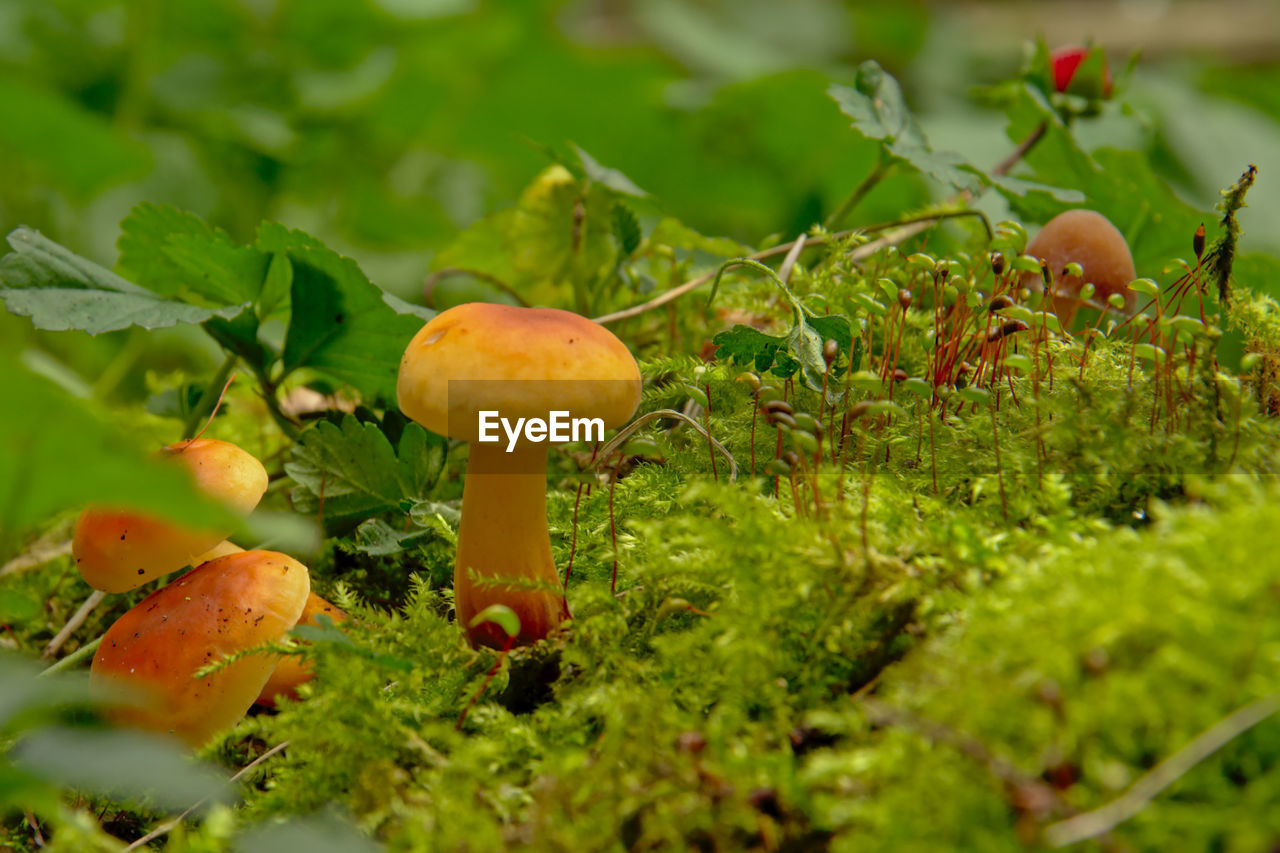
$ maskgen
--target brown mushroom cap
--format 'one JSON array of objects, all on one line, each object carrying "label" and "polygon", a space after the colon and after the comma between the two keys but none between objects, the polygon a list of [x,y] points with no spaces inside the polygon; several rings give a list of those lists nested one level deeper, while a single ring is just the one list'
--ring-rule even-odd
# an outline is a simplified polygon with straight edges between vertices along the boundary
[{"label": "brown mushroom cap", "polygon": [[[603,418],[605,429],[625,424],[638,406],[641,388],[640,372],[628,348],[605,327],[574,313],[556,309],[514,307],[487,303],[466,303],[442,312],[426,324],[411,341],[401,362],[397,388],[399,406],[406,415],[434,432],[467,441],[475,441],[480,410],[495,410],[505,417],[546,417],[550,409],[568,411],[570,417]],[[467,379],[466,394],[450,393],[449,384]]]},{"label": "brown mushroom cap", "polygon": [[[254,703],[274,707],[277,697],[284,696],[295,700],[299,698],[296,688],[312,679],[313,673],[310,663],[295,656],[286,656],[281,659]],[[297,625],[318,626],[316,619],[317,614],[325,614],[336,623],[341,623],[348,618],[347,614],[336,606],[314,593],[310,593]]]},{"label": "brown mushroom cap", "polygon": [[113,714],[120,722],[155,731],[174,733],[195,748],[207,742],[213,735],[238,721],[262,690],[277,662],[274,656],[262,654],[249,655],[202,679],[193,677],[200,668],[252,647],[280,640],[299,619],[309,595],[309,573],[305,566],[284,554],[268,551],[249,551],[209,561],[147,597],[124,615],[106,632],[92,662],[91,681],[96,684],[124,686],[142,699],[137,706],[123,706]]},{"label": "brown mushroom cap", "polygon": [[[1073,209],[1052,218],[1028,244],[1026,254],[1043,260],[1057,280],[1053,288],[1053,309],[1065,323],[1069,324],[1080,304],[1079,295],[1084,282],[1093,283],[1096,293],[1091,301],[1105,307],[1111,294],[1123,295],[1125,313],[1133,312],[1136,295],[1128,286],[1136,277],[1134,262],[1125,238],[1103,215],[1091,210]],[[1022,285],[1043,291],[1043,280],[1041,274],[1028,272],[1023,274]],[[1070,262],[1080,264],[1084,277],[1064,276],[1063,271]]]},{"label": "brown mushroom cap", "polygon": [[[77,522],[73,539],[73,553],[77,567],[87,583],[99,590],[112,593],[124,592],[190,564],[230,534],[230,529],[203,530],[181,526],[135,512],[91,507],[83,512]],[[211,439],[197,439],[169,445],[162,453],[188,470],[201,490],[243,515],[249,513],[265,493],[268,482],[266,470],[255,457],[232,443]]]}]

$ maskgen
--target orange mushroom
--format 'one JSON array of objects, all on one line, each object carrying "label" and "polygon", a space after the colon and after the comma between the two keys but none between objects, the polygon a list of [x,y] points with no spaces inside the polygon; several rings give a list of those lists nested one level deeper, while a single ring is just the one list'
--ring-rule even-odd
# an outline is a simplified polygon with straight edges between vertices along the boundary
[{"label": "orange mushroom", "polygon": [[228,656],[283,638],[301,616],[310,588],[308,568],[287,555],[269,551],[248,551],[209,561],[144,599],[120,618],[104,635],[91,666],[91,682],[100,687],[123,687],[138,700],[136,704],[119,706],[111,715],[120,722],[155,731],[173,733],[195,748],[243,717],[268,680],[278,660],[271,654],[250,654],[203,678],[196,678],[197,671]]},{"label": "orange mushroom", "polygon": [[490,622],[472,625],[475,616],[493,605],[506,605],[519,617],[521,628],[515,643],[528,644],[543,638],[570,615],[551,553],[546,516],[546,465],[548,444],[560,443],[552,433],[545,440],[485,441],[479,418],[486,412],[509,421],[548,419],[556,411],[571,419],[600,419],[602,430],[623,425],[632,415],[640,401],[641,379],[636,362],[624,344],[604,327],[571,312],[470,302],[445,311],[426,324],[409,344],[401,363],[397,388],[399,406],[408,417],[438,433],[471,442],[463,499],[454,578],[455,615],[471,643],[502,647],[508,639],[503,629]]},{"label": "orange mushroom", "polygon": [[[1026,254],[1041,260],[1048,268],[1051,278],[1052,309],[1065,327],[1070,325],[1081,303],[1080,294],[1084,283],[1094,284],[1094,306],[1105,310],[1113,293],[1124,299],[1124,312],[1133,312],[1136,296],[1129,286],[1136,277],[1134,262],[1125,238],[1105,216],[1091,210],[1073,209],[1052,218],[1027,245]],[[1035,290],[1044,291],[1043,277],[1040,273],[1023,273],[1022,285]],[[1080,264],[1083,276],[1065,275],[1065,268],[1072,263]]]},{"label": "orange mushroom", "polygon": [[[204,530],[182,526],[134,512],[92,506],[83,512],[77,522],[73,539],[73,557],[85,581],[98,590],[111,593],[124,592],[188,565],[198,565],[199,558],[227,537],[230,529]],[[258,504],[269,483],[265,469],[255,457],[231,443],[212,439],[195,439],[170,445],[162,451],[171,460],[187,469],[200,489],[241,515],[246,515]]]},{"label": "orange mushroom", "polygon": [[[310,663],[295,656],[285,656],[277,665],[254,703],[274,708],[278,697],[284,696],[295,700],[299,698],[297,688],[312,679],[314,674]],[[297,625],[319,626],[316,617],[319,613],[326,615],[336,623],[344,622],[348,617],[346,613],[331,603],[314,593],[310,593]]]}]

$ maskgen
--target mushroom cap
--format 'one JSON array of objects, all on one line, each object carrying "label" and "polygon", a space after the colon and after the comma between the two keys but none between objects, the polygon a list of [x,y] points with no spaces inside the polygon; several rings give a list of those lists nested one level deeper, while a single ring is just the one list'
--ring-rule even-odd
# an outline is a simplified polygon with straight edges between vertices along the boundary
[{"label": "mushroom cap", "polygon": [[[312,679],[313,673],[311,663],[296,656],[284,656],[279,661],[266,684],[255,701],[258,705],[274,706],[278,697],[283,696],[298,700],[297,688]],[[297,623],[299,625],[317,626],[316,614],[324,614],[328,616],[336,623],[341,623],[348,618],[347,614],[336,606],[313,592],[308,595],[306,603]]]},{"label": "mushroom cap", "polygon": [[627,347],[605,327],[574,313],[556,309],[516,307],[484,303],[467,303],[444,311],[427,323],[411,341],[401,361],[397,389],[399,406],[406,415],[434,432],[470,442],[477,439],[479,411],[491,410],[506,418],[531,417],[547,418],[550,411],[567,411],[572,418],[602,418],[606,429],[625,424],[639,404],[642,382],[636,362]]},{"label": "mushroom cap", "polygon": [[[205,530],[178,525],[139,513],[91,506],[80,515],[74,532],[72,549],[76,564],[86,582],[95,588],[110,593],[124,592],[188,565],[228,536],[230,529]],[[200,489],[239,514],[248,514],[260,500],[268,485],[267,473],[259,460],[232,443],[210,439],[196,439],[169,445],[161,451],[165,457],[187,469]]]},{"label": "mushroom cap", "polygon": [[308,568],[287,555],[269,551],[248,551],[209,561],[142,600],[113,624],[104,636],[92,662],[91,681],[100,686],[123,686],[140,700],[138,705],[122,706],[112,714],[121,722],[155,731],[172,732],[195,748],[207,742],[214,734],[236,723],[256,699],[277,664],[275,655],[251,654],[204,678],[194,678],[196,671],[227,656],[262,644],[280,640],[299,620],[310,589]]},{"label": "mushroom cap", "polygon": [[[1079,302],[1079,295],[1084,282],[1092,282],[1096,291],[1092,302],[1105,307],[1109,296],[1119,293],[1124,297],[1126,314],[1133,312],[1136,295],[1128,286],[1136,277],[1134,262],[1125,238],[1105,216],[1092,210],[1074,209],[1066,211],[1051,219],[1027,245],[1026,254],[1044,260],[1058,280],[1053,289],[1055,313],[1068,318],[1073,317]],[[1023,275],[1022,285],[1043,291],[1043,280],[1041,274],[1028,272]],[[1083,277],[1063,276],[1062,272],[1067,265],[1074,262],[1082,267]]]}]

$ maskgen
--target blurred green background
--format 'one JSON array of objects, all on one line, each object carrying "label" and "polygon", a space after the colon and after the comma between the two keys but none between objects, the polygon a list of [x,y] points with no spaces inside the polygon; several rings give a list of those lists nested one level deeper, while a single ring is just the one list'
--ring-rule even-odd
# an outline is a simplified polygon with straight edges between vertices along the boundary
[{"label": "blurred green background", "polygon": [[[26,224],[107,265],[114,263],[118,223],[138,201],[167,202],[189,209],[246,241],[262,219],[304,228],[357,260],[376,282],[399,295],[418,300],[434,254],[468,223],[509,204],[548,161],[543,145],[565,150],[571,141],[650,192],[653,207],[703,231],[757,244],[769,234],[797,232],[820,220],[871,170],[876,148],[853,134],[824,91],[829,81],[848,82],[856,63],[873,57],[900,78],[934,143],[990,166],[1010,150],[1002,115],[979,106],[974,90],[1017,73],[1028,42],[1041,34],[1051,46],[1094,38],[1107,49],[1123,90],[1102,116],[1077,127],[1084,143],[1142,149],[1188,201],[1206,209],[1249,161],[1262,173],[1244,220],[1246,250],[1280,250],[1280,200],[1265,188],[1280,169],[1280,5],[1272,2],[856,3],[834,0],[96,0],[4,0],[0,16],[0,229]],[[908,175],[885,180],[857,211],[862,222],[892,219],[942,191]],[[1143,51],[1131,77],[1123,69],[1137,50]]]}]

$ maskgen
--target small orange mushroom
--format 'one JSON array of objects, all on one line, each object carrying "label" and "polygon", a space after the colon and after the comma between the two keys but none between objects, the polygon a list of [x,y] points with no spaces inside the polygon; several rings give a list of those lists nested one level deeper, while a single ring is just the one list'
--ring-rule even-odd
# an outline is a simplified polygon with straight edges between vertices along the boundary
[{"label": "small orange mushroom", "polygon": [[[1134,262],[1125,238],[1105,216],[1092,210],[1072,209],[1052,218],[1027,245],[1026,254],[1042,260],[1051,275],[1052,309],[1065,327],[1070,325],[1081,303],[1080,294],[1084,283],[1094,284],[1094,305],[1105,310],[1113,293],[1124,299],[1124,313],[1132,313],[1137,295],[1128,287],[1136,277]],[[1034,290],[1044,291],[1044,282],[1041,273],[1023,273],[1022,284]],[[1080,265],[1083,276],[1065,275],[1064,269],[1072,262]]]},{"label": "small orange mushroom", "polygon": [[[295,656],[286,656],[278,663],[254,704],[275,707],[277,697],[284,696],[295,700],[299,698],[297,688],[312,679],[314,674],[310,663]],[[343,622],[348,618],[347,614],[336,606],[314,593],[310,593],[297,625],[319,626],[316,617],[319,613],[326,615],[336,623]]]},{"label": "small orange mushroom", "polygon": [[[91,506],[80,515],[74,532],[72,549],[75,562],[85,581],[98,590],[111,593],[124,592],[188,565],[197,565],[201,556],[227,537],[231,530],[204,530],[186,527],[134,512]],[[246,515],[258,504],[269,483],[265,469],[255,457],[231,443],[212,439],[195,439],[170,445],[162,451],[170,459],[186,468],[200,489],[241,515]]]},{"label": "small orange mushroom", "polygon": [[91,666],[91,682],[100,688],[113,686],[131,691],[138,703],[116,708],[111,715],[120,722],[154,731],[173,733],[195,748],[243,717],[268,680],[278,660],[271,654],[250,654],[203,678],[196,678],[197,671],[228,656],[282,639],[298,620],[306,604],[310,587],[308,568],[287,555],[269,551],[248,551],[209,561],[144,599],[115,622],[104,636]]}]

